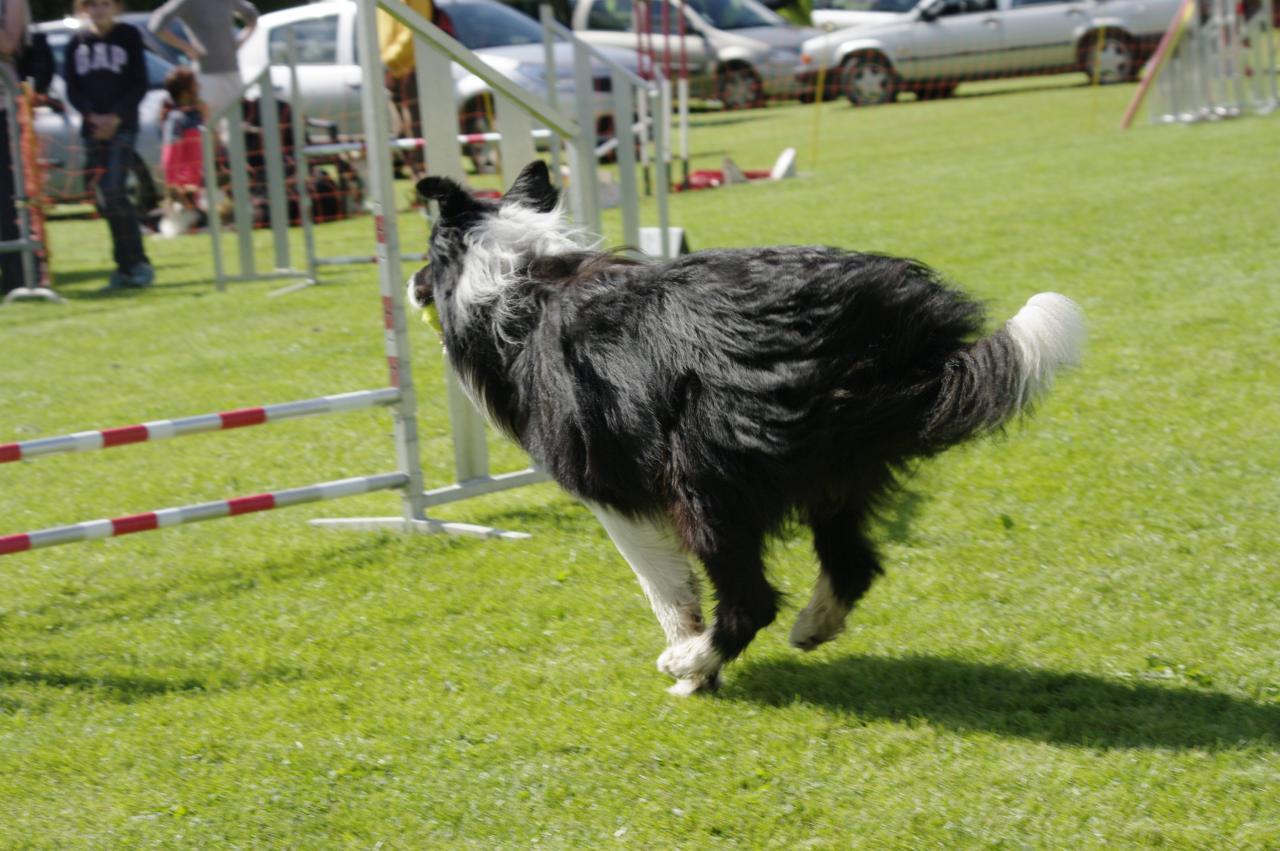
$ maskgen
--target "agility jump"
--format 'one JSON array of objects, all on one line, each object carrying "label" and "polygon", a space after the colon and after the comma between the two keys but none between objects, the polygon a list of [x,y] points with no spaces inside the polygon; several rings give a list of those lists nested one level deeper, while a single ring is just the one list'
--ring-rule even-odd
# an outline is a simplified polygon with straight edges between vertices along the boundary
[{"label": "agility jump", "polygon": [[[383,490],[399,490],[402,503],[400,516],[313,520],[311,525],[363,530],[383,528],[402,532],[443,533],[519,539],[527,535],[427,517],[426,508],[545,480],[537,469],[489,475],[483,421],[447,370],[448,401],[455,460],[455,483],[426,492],[419,460],[415,392],[411,370],[389,145],[371,145],[368,149],[377,262],[389,387],[204,415],[151,422],[0,445],[0,462],[7,463],[61,453],[82,452],[365,408],[389,407],[393,414],[398,470],[203,503],[0,536],[0,555],[163,528]],[[569,190],[576,219],[595,233],[599,230],[594,131],[589,100],[579,99],[577,121],[516,87],[444,33],[395,0],[359,0],[359,28],[366,78],[378,78],[375,11],[380,6],[415,29],[421,92],[434,92],[435,102],[449,101],[450,62],[455,60],[493,86],[499,114],[506,118],[504,145],[514,145],[509,162],[520,162],[525,151],[532,153],[532,121],[536,119],[566,142],[572,179]],[[439,174],[456,174],[461,170],[456,145],[444,122],[429,122],[427,149],[428,168]],[[390,139],[386,93],[372,85],[362,95],[363,119],[372,139]],[[264,86],[263,122],[268,141],[279,136],[268,86]],[[619,162],[634,181],[634,148],[622,144]],[[575,53],[575,72],[589,80],[590,58],[585,50]],[[279,204],[283,179],[269,176],[274,204]],[[639,232],[635,218],[624,213],[627,232]]]}]

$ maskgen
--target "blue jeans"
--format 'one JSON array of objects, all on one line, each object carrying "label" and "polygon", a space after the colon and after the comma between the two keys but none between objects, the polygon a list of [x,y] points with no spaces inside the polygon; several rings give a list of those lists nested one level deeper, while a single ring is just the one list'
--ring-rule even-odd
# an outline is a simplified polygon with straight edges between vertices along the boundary
[{"label": "blue jeans", "polygon": [[107,220],[113,241],[114,259],[118,269],[126,273],[140,263],[147,263],[137,211],[127,194],[126,185],[137,134],[137,130],[120,130],[109,140],[85,139],[88,150],[86,167],[91,181],[95,184],[99,212]]}]

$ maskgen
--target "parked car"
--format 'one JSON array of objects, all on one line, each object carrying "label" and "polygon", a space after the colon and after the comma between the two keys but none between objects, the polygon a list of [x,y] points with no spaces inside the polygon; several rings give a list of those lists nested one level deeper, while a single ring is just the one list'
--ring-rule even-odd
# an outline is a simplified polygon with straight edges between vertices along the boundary
[{"label": "parked car", "polygon": [[910,12],[888,23],[841,30],[810,40],[803,45],[801,77],[812,88],[821,68],[826,68],[830,89],[846,95],[855,106],[892,102],[900,92],[911,91],[922,97],[947,97],[961,81],[1083,70],[1094,81],[1109,83],[1132,80],[1154,48],[1177,10],[1178,0],[923,0]]},{"label": "parked car", "polygon": [[[675,68],[681,56],[687,61],[692,96],[720,100],[727,109],[759,106],[766,97],[795,97],[795,75],[802,43],[820,32],[814,29],[794,26],[755,0],[654,0],[648,4],[650,19],[644,28],[646,36],[660,60],[670,57]],[[637,48],[639,43],[632,0],[578,0],[573,12],[572,28],[583,40],[596,45]],[[684,13],[683,28],[680,24],[681,8]]]},{"label": "parked car", "polygon": [[916,6],[918,0],[814,0],[811,19],[814,26],[829,32],[854,27],[893,22]]},{"label": "parked car", "polygon": [[[356,4],[351,0],[329,0],[262,15],[255,30],[239,51],[241,74],[247,82],[255,79],[270,62],[272,83],[278,96],[288,102],[298,102],[307,118],[332,121],[341,135],[362,136],[361,90],[366,83],[356,53]],[[436,8],[459,42],[518,85],[545,98],[548,89],[542,28],[530,18],[494,0],[437,0]],[[453,67],[454,96],[463,133],[487,132],[490,128],[489,87],[484,81],[455,63]],[[608,134],[612,127],[611,76],[601,63],[595,68],[593,84],[598,132]],[[555,46],[556,90],[566,104],[574,98],[572,46],[562,41]],[[300,101],[293,94],[287,62],[290,32],[295,36]],[[636,53],[626,50],[606,51],[608,57],[634,72],[637,68]],[[479,149],[467,149],[478,167],[486,167]]]},{"label": "parked car", "polygon": [[[69,17],[61,20],[34,24],[33,31],[45,34],[54,55],[56,70],[45,102],[35,108],[33,123],[40,144],[41,156],[47,166],[44,192],[53,203],[74,203],[91,200],[85,187],[84,144],[81,136],[82,118],[68,101],[63,73],[66,48],[72,35],[83,23],[80,18]],[[131,197],[140,210],[150,210],[157,204],[161,182],[160,158],[161,146],[161,110],[168,97],[163,88],[163,81],[174,66],[164,58],[159,40],[145,31],[144,40],[149,90],[139,108],[139,130],[127,185]]]}]

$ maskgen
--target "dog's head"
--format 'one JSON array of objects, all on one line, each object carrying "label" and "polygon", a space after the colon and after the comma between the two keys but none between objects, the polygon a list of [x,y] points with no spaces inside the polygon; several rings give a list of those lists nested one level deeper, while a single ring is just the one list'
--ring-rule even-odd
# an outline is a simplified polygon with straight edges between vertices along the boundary
[{"label": "dog's head", "polygon": [[477,198],[457,182],[445,177],[426,177],[416,185],[423,199],[438,201],[439,209],[430,240],[428,264],[411,277],[408,288],[411,302],[422,309],[435,305],[445,326],[466,318],[475,306],[498,297],[525,256],[577,247],[572,234],[566,229],[558,208],[558,192],[551,183],[546,163],[536,159],[524,168],[510,189],[498,201]]}]

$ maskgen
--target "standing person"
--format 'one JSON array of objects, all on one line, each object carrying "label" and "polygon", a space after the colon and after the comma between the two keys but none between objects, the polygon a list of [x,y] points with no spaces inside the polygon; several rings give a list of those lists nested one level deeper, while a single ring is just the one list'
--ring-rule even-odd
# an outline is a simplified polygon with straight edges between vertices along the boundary
[{"label": "standing person", "polygon": [[[160,39],[181,51],[197,64],[199,71],[199,85],[202,97],[212,113],[216,114],[238,100],[242,89],[237,54],[238,48],[256,27],[259,12],[249,0],[169,0],[152,13],[148,26]],[[188,35],[187,39],[179,35],[170,27],[175,20],[180,21]],[[237,16],[244,27],[237,39],[235,28]]]},{"label": "standing person", "polygon": [[[421,124],[415,63],[413,31],[379,8],[377,16],[377,25],[381,58],[386,68],[385,84],[391,95],[393,107],[399,120],[401,136],[416,139],[421,139]],[[415,181],[425,176],[422,148],[405,150],[403,157]],[[433,3],[429,0],[406,0],[406,5],[433,23]]]},{"label": "standing person", "polygon": [[[14,162],[12,156],[8,114],[4,103],[0,101],[0,241],[12,241],[21,238],[15,201]],[[0,61],[12,75],[13,80],[19,79],[17,61],[26,43],[27,28],[30,18],[26,0],[0,0]],[[0,295],[25,286],[22,255],[16,252],[0,253]]]},{"label": "standing person", "polygon": [[76,13],[87,18],[88,26],[77,29],[66,46],[65,79],[69,101],[82,116],[81,132],[87,148],[87,171],[98,188],[100,211],[109,224],[117,269],[110,277],[108,289],[150,286],[155,274],[144,250],[137,211],[126,193],[126,177],[135,154],[139,105],[148,90],[148,84],[142,36],[137,29],[116,19],[123,9],[120,0],[75,0]]}]

